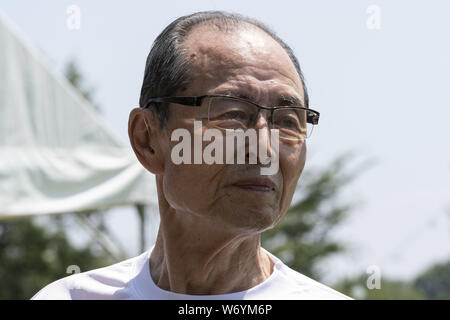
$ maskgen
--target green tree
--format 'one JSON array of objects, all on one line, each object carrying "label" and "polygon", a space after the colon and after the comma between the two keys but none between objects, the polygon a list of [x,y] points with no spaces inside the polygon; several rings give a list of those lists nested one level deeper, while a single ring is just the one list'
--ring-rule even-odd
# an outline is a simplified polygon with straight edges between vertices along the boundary
[{"label": "green tree", "polygon": [[368,278],[368,274],[363,274],[350,279],[341,280],[339,283],[334,286],[337,290],[356,299],[367,300],[419,300],[427,298],[424,294],[409,281],[402,281],[391,279],[382,278],[380,282],[380,287],[378,288],[369,289],[366,282]]},{"label": "green tree", "polygon": [[337,290],[343,293],[359,299],[376,300],[407,300],[428,299],[432,300],[443,299],[447,300],[450,299],[450,261],[433,265],[428,269],[411,280],[402,281],[393,279],[382,278],[380,288],[368,289],[366,282],[369,275],[360,275],[355,277],[342,280],[334,286]]},{"label": "green tree", "polygon": [[355,178],[370,162],[366,162],[348,174],[346,166],[354,157],[354,153],[349,153],[339,157],[325,169],[320,170],[306,171],[302,174],[297,191],[302,197],[293,203],[289,210],[276,227],[267,231],[262,234],[262,246],[283,259],[288,266],[312,278],[320,279],[321,275],[318,269],[319,262],[332,255],[343,251],[345,246],[331,238],[331,231],[343,221],[353,208],[354,204],[350,203],[340,203],[336,201],[343,187]]},{"label": "green tree", "polygon": [[434,265],[424,272],[417,277],[414,281],[414,286],[425,294],[428,299],[450,299],[450,261]]},{"label": "green tree", "polygon": [[78,266],[82,272],[108,265],[112,263],[110,256],[100,250],[95,250],[95,246],[91,244],[81,249],[77,249],[70,244],[64,232],[59,229],[52,232],[34,223],[32,218],[25,218],[0,224],[0,299],[29,299],[42,288],[46,285],[56,280],[69,275],[66,269],[72,265]]},{"label": "green tree", "polygon": [[65,67],[64,74],[67,79],[72,85],[72,86],[76,88],[85,99],[90,102],[93,107],[99,112],[101,111],[100,106],[94,102],[93,96],[95,92],[93,88],[87,88],[85,79],[82,74],[76,62],[73,60],[67,63]]}]

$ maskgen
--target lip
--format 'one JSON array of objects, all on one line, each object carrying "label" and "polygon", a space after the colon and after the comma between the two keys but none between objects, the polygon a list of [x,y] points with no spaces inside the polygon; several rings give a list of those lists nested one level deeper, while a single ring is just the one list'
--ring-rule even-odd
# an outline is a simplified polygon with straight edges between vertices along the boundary
[{"label": "lip", "polygon": [[271,179],[267,178],[259,177],[260,178],[256,178],[242,179],[232,184],[234,186],[242,189],[254,191],[267,192],[275,191],[277,190],[277,186],[276,185]]}]

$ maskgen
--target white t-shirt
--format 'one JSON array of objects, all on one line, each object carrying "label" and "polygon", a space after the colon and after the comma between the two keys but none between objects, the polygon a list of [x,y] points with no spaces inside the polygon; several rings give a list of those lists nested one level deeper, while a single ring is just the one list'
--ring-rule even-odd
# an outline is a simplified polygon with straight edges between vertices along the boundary
[{"label": "white t-shirt", "polygon": [[274,269],[271,275],[263,282],[247,290],[228,294],[210,295],[191,295],[176,293],[161,289],[154,282],[150,275],[149,262],[151,249],[138,256],[110,266],[72,275],[58,280],[46,286],[30,299],[35,300],[42,299],[67,300],[114,299],[171,300],[209,300],[213,299],[224,300],[270,300],[287,299],[291,300],[312,299],[323,299],[329,300],[350,298],[314,280],[299,273],[288,267],[279,259],[265,250],[274,263]]}]

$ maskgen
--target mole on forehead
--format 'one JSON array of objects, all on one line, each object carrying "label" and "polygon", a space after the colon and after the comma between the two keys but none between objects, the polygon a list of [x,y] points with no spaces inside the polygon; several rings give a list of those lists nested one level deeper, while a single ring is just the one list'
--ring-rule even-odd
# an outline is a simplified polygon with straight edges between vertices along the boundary
[{"label": "mole on forehead", "polygon": [[237,60],[243,59],[244,53],[248,50],[243,44],[238,37],[225,35],[221,37],[213,33],[208,32],[192,36],[192,37],[185,40],[184,46],[187,50],[188,56],[192,59],[202,62],[203,59],[213,59],[214,62],[223,64],[228,63],[232,64]]}]

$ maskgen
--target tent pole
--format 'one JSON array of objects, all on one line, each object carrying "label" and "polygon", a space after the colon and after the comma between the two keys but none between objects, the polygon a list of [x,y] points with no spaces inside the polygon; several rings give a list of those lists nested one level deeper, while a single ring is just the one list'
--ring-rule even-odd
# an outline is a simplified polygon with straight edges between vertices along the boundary
[{"label": "tent pole", "polygon": [[78,221],[82,225],[89,229],[97,242],[102,246],[104,250],[108,253],[117,261],[124,260],[125,256],[121,250],[108,238],[106,234],[105,234],[100,230],[82,213],[81,214],[75,213],[74,216]]},{"label": "tent pole", "polygon": [[145,231],[145,206],[141,204],[138,204],[134,207],[136,207],[140,222],[140,251],[141,253],[145,251],[146,250]]}]

